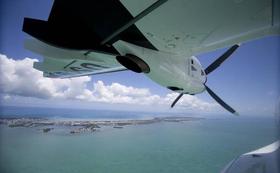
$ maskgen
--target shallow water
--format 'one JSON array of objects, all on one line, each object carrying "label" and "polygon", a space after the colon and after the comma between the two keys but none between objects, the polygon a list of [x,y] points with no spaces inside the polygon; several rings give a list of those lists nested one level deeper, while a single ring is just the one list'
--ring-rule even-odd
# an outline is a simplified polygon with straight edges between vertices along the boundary
[{"label": "shallow water", "polygon": [[93,133],[88,133],[75,135],[71,135],[60,129],[56,129],[48,133],[43,133],[35,128],[12,128],[2,125],[0,127],[0,173],[12,173],[16,172],[27,173],[67,173],[105,173],[109,172],[128,173],[139,173],[174,172],[205,173],[218,172],[231,160],[241,154],[258,148],[276,141],[276,126],[273,118],[251,117],[247,118],[241,117],[237,118],[207,119],[198,121],[194,121],[175,123],[168,122],[145,125],[126,126],[122,129],[115,129],[111,127],[101,128],[101,130]]}]

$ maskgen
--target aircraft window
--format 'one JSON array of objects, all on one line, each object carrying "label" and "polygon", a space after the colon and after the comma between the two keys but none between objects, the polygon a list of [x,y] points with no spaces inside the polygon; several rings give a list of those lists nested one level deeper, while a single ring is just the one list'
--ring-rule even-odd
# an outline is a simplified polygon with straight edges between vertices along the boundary
[{"label": "aircraft window", "polygon": [[193,71],[197,71],[197,69],[193,66],[191,66],[191,70]]},{"label": "aircraft window", "polygon": [[205,75],[202,69],[201,71],[201,75],[204,76]]}]

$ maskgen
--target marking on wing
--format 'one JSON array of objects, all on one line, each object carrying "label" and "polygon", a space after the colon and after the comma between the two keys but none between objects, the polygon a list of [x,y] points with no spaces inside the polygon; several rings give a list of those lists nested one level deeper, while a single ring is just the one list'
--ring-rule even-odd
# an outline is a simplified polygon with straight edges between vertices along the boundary
[{"label": "marking on wing", "polygon": [[[71,71],[80,72],[88,72],[96,70],[100,70],[109,68],[111,68],[103,65],[101,65],[90,63],[80,63],[80,64],[73,66],[69,67],[69,64],[68,66]],[[74,63],[70,63],[71,66]]]},{"label": "marking on wing", "polygon": [[74,60],[70,62],[70,63],[63,67],[65,69],[77,61],[78,60]]}]

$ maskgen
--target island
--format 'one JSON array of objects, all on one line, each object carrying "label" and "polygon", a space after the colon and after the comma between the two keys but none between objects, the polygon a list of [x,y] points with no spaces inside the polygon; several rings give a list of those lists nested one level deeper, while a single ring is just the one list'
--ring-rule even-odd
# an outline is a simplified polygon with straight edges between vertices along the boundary
[{"label": "island", "polygon": [[178,117],[173,116],[171,117],[158,117],[147,119],[126,119],[100,120],[96,119],[90,120],[63,119],[40,118],[25,117],[15,118],[0,118],[0,125],[5,125],[11,128],[17,128],[21,127],[28,128],[37,128],[44,133],[48,133],[58,127],[69,127],[69,134],[76,134],[84,132],[95,132],[96,130],[105,126],[110,126],[116,129],[121,129],[125,126],[132,125],[141,125],[157,123],[163,122],[176,123],[184,122],[189,121],[194,121],[201,120],[204,118],[192,117]]}]

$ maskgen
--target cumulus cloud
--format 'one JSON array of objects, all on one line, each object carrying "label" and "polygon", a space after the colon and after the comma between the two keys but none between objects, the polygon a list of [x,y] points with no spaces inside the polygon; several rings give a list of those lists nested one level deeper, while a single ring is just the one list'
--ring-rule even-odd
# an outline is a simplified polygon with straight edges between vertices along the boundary
[{"label": "cumulus cloud", "polygon": [[[2,95],[11,96],[17,96],[32,97],[46,99],[56,98],[69,100],[69,99],[86,101],[91,102],[96,102],[125,104],[146,105],[164,105],[169,106],[178,94],[176,93],[170,93],[164,96],[160,96],[155,94],[152,94],[148,88],[136,88],[131,86],[127,86],[117,83],[113,83],[109,85],[104,84],[102,81],[92,82],[90,77],[87,76],[68,79],[62,79],[44,78],[42,72],[32,68],[33,62],[38,60],[28,58],[17,60],[11,59],[4,55],[0,54],[0,70],[1,74],[0,83],[0,91]],[[186,95],[177,103],[179,107],[188,109],[201,110],[210,110],[216,107],[217,103],[208,103],[194,96]]]},{"label": "cumulus cloud", "polygon": [[45,98],[60,97],[71,98],[83,91],[86,86],[86,83],[90,81],[90,77],[85,76],[85,77],[76,78],[63,80],[64,79],[56,79],[44,78],[42,72],[39,71],[33,68],[33,62],[38,60],[34,59],[27,58],[20,60],[16,60],[10,59],[6,56],[0,54],[0,71],[1,75],[0,82],[0,91],[7,94],[24,96],[29,97]]}]

